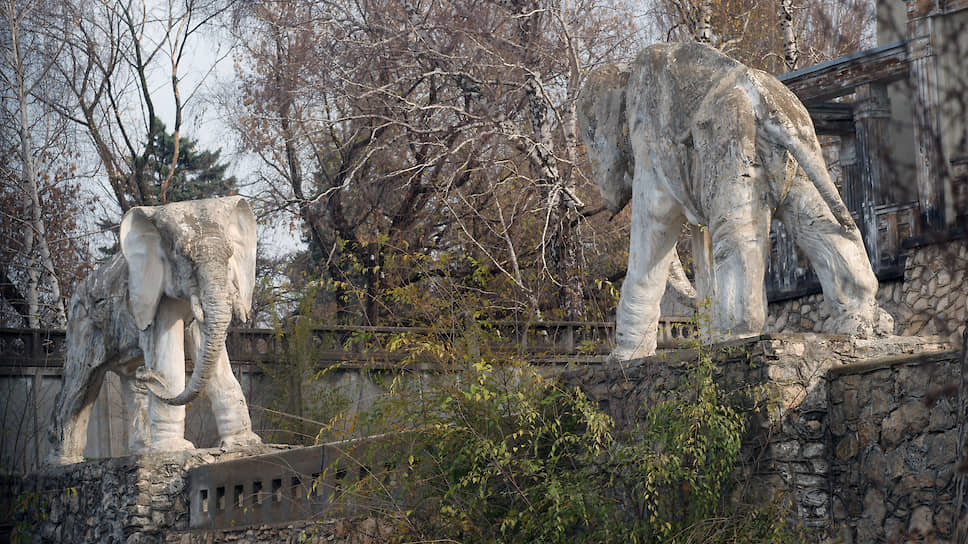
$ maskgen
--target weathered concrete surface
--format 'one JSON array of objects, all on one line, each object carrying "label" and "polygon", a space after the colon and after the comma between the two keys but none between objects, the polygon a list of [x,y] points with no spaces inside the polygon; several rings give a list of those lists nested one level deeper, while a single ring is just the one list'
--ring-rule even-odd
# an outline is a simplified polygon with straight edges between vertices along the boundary
[{"label": "weathered concrete surface", "polygon": [[[121,252],[82,282],[72,298],[68,324],[62,388],[57,397],[51,423],[49,464],[62,465],[81,461],[92,407],[106,372],[111,371],[120,377],[122,395],[132,423],[128,446],[132,452],[185,450],[195,448],[185,437],[185,405],[204,391],[211,402],[223,446],[244,446],[262,441],[251,431],[251,422],[242,389],[230,368],[225,345],[226,331],[233,314],[244,321],[250,308],[255,278],[256,229],[254,214],[241,196],[169,204],[164,206],[131,208],[123,217],[120,228]],[[195,368],[186,386],[185,351],[193,353]]]},{"label": "weathered concrete surface", "polygon": [[676,242],[684,222],[694,226],[693,247],[698,301],[710,300],[708,336],[719,339],[761,333],[766,319],[765,266],[770,248],[769,229],[774,214],[783,221],[817,273],[834,317],[827,332],[866,336],[891,334],[894,320],[875,303],[877,283],[858,229],[827,171],[807,109],[788,88],[767,73],[749,68],[704,44],[658,44],[644,49],[632,64],[603,66],[590,74],[577,102],[580,131],[606,206],[616,212],[631,201],[629,264],[617,311],[614,359],[622,361],[653,354],[656,347],[655,330]]}]

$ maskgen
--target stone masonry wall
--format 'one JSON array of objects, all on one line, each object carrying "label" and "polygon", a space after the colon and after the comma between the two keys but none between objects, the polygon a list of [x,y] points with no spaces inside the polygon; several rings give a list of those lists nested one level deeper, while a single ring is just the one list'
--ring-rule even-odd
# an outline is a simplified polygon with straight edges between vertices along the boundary
[{"label": "stone masonry wall", "polygon": [[30,543],[87,543],[120,544],[162,543],[167,533],[188,528],[189,516],[186,478],[189,470],[198,465],[276,451],[278,447],[258,446],[228,453],[215,449],[105,459],[58,467],[49,467],[26,476],[20,490],[21,502],[29,506],[15,513],[16,531]]},{"label": "stone masonry wall", "polygon": [[[903,281],[882,282],[877,295],[878,303],[895,318],[895,333],[899,335],[936,335],[945,336],[954,341],[960,340],[966,319],[966,301],[968,297],[965,282],[968,277],[968,239],[962,239],[914,248],[906,261]],[[821,294],[809,296],[770,304],[765,330],[780,332],[823,332],[829,315]]]},{"label": "stone masonry wall", "polygon": [[[791,500],[793,521],[821,531],[828,542],[856,543],[887,542],[919,532],[936,543],[951,542],[956,524],[968,529],[964,476],[955,469],[965,456],[964,412],[958,418],[957,399],[937,393],[947,386],[949,393],[961,385],[960,353],[937,337],[897,337],[869,340],[807,333],[767,335],[704,347],[717,363],[720,383],[730,390],[761,384],[774,393],[768,407],[752,416],[741,456],[738,476],[749,482],[757,497],[783,496]],[[265,446],[229,453],[217,449],[91,461],[71,466],[49,468],[28,476],[18,493],[26,507],[17,512],[18,532],[30,543],[70,542],[183,544],[235,542],[334,542],[340,544],[367,544],[383,540],[392,529],[391,519],[323,520],[209,530],[189,530],[189,470],[201,465],[278,451],[280,446]],[[634,432],[649,406],[675,389],[697,351],[683,350],[621,364],[590,364],[561,372],[563,384],[579,386],[616,420],[619,432]]]},{"label": "stone masonry wall", "polygon": [[[844,538],[846,543],[881,542],[901,529],[931,527],[942,540],[950,535],[953,446],[959,437],[949,405],[939,401],[937,412],[919,408],[933,386],[950,381],[956,372],[958,355],[939,339],[903,337],[873,340],[852,340],[844,336],[805,334],[775,334],[710,347],[722,374],[717,379],[727,389],[763,384],[775,392],[776,406],[753,416],[741,455],[739,476],[750,481],[750,488],[765,496],[785,495],[792,501],[792,518],[803,526],[822,530],[831,539]],[[695,351],[684,351],[674,355],[656,356],[620,365],[590,365],[561,374],[565,384],[579,386],[615,419],[619,428],[631,433],[643,419],[647,407],[677,385]],[[876,504],[883,502],[879,515]]]},{"label": "stone masonry wall", "polygon": [[381,518],[367,517],[360,519],[335,519],[302,521],[272,526],[262,525],[225,530],[197,530],[171,533],[164,540],[164,544],[268,544],[289,543],[312,544],[376,544],[388,541],[393,531],[392,520],[388,521]]},{"label": "stone masonry wall", "polygon": [[915,533],[947,542],[956,521],[954,505],[956,468],[959,463],[959,438],[964,431],[958,428],[957,395],[938,395],[948,386],[961,384],[958,360],[939,354],[873,364],[851,365],[831,370],[829,381],[829,409],[828,418],[833,457],[830,466],[830,480],[832,487],[832,522],[844,528],[840,534],[845,544],[876,542],[904,542]]}]

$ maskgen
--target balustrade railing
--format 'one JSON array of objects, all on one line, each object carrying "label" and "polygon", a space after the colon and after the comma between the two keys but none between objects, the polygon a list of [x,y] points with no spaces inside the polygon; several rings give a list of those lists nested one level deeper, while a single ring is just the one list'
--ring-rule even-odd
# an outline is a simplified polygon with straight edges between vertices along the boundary
[{"label": "balustrade railing", "polygon": [[363,439],[313,446],[199,466],[189,472],[189,524],[191,529],[218,529],[315,519],[337,515],[352,516],[368,506],[356,493],[361,480],[375,478],[381,481],[381,488],[389,489],[391,468],[383,462],[380,436]]},{"label": "balustrade railing", "polygon": [[[390,348],[401,344],[400,337],[440,337],[449,331],[427,327],[361,326],[322,326],[311,329],[311,343],[298,345],[289,337],[271,329],[230,328],[226,344],[232,362],[264,363],[270,364],[286,360],[292,350],[307,350],[305,355],[319,363],[373,364],[388,363],[395,364],[412,357],[408,349]],[[460,330],[452,331],[453,339],[479,343],[469,348],[516,356],[534,363],[579,362],[587,358],[598,358],[609,353],[614,343],[615,323],[567,321],[541,322],[522,322],[504,321],[473,325],[481,329],[472,335]],[[0,368],[10,371],[25,367],[59,369],[63,362],[65,335],[64,330],[48,329],[18,329],[2,328],[0,332]],[[683,318],[663,318],[658,325],[658,348],[675,349],[698,334],[692,320]],[[428,359],[420,362],[434,363]]]}]

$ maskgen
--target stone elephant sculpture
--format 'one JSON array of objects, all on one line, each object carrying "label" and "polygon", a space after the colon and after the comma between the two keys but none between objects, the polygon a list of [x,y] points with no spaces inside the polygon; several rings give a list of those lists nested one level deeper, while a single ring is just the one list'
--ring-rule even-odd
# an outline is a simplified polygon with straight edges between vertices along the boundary
[{"label": "stone elephant sculpture", "polygon": [[[128,444],[133,453],[193,449],[194,445],[184,437],[185,405],[204,391],[211,402],[223,448],[262,442],[254,433],[242,389],[231,370],[225,344],[227,329],[233,313],[243,321],[249,313],[255,280],[256,222],[249,205],[241,196],[174,203],[155,207],[136,207],[125,213],[120,226],[121,252],[92,273],[77,288],[70,305],[62,388],[57,397],[49,435],[50,445],[48,464],[67,464],[82,461],[91,409],[107,370],[120,375],[127,412],[135,416]],[[185,348],[194,353],[195,367],[186,386]]]},{"label": "stone elephant sculpture", "polygon": [[809,114],[798,98],[770,74],[748,67],[701,43],[654,45],[643,50],[632,64],[604,66],[590,74],[578,97],[579,129],[605,204],[616,213],[631,201],[631,236],[628,269],[617,312],[616,345],[611,358],[624,361],[654,353],[659,306],[679,232],[685,221],[693,225],[698,298],[711,303],[707,338],[760,334],[766,318],[765,272],[769,250],[770,223],[774,214],[784,223],[815,269],[834,319],[834,332],[866,335],[891,332],[894,320],[876,305],[877,282],[857,228],[826,169]]}]

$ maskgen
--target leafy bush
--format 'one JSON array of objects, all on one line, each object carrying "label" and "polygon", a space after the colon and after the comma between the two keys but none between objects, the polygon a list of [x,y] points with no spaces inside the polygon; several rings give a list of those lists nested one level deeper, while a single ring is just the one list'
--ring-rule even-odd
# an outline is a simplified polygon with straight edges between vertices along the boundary
[{"label": "leafy bush", "polygon": [[789,543],[802,541],[805,536],[791,529],[786,522],[787,513],[782,503],[746,504],[738,486],[736,465],[750,412],[749,399],[756,410],[763,408],[766,397],[763,390],[751,388],[728,392],[715,382],[716,366],[707,348],[698,346],[696,360],[692,361],[678,388],[667,392],[668,397],[647,411],[644,423],[637,428],[634,440],[627,444],[614,444],[611,450],[611,478],[623,492],[627,526],[633,541],[664,543]]},{"label": "leafy bush", "polygon": [[481,360],[455,378],[437,377],[433,385],[423,390],[418,402],[409,394],[401,394],[381,407],[382,423],[398,429],[411,425],[417,446],[393,464],[407,467],[399,487],[398,503],[417,507],[406,512],[405,539],[450,539],[469,542],[558,542],[579,534],[600,536],[605,528],[602,517],[614,501],[605,497],[597,487],[588,485],[592,467],[611,445],[610,420],[593,406],[580,392],[566,392],[527,366],[514,364],[497,367]]},{"label": "leafy bush", "polygon": [[[391,394],[368,415],[374,429],[406,432],[407,446],[392,445],[383,454],[396,469],[396,485],[387,487],[383,478],[360,481],[358,493],[379,498],[386,509],[383,513],[400,521],[396,536],[402,541],[505,542],[794,543],[798,536],[786,527],[784,509],[777,504],[752,507],[733,497],[735,466],[745,428],[746,413],[713,381],[714,367],[708,354],[700,350],[701,356],[669,398],[655,406],[631,440],[622,442],[613,438],[612,421],[578,390],[566,390],[524,363],[498,363],[485,357],[464,357],[464,367],[422,379],[399,382]],[[433,349],[438,356],[448,350]]]}]

